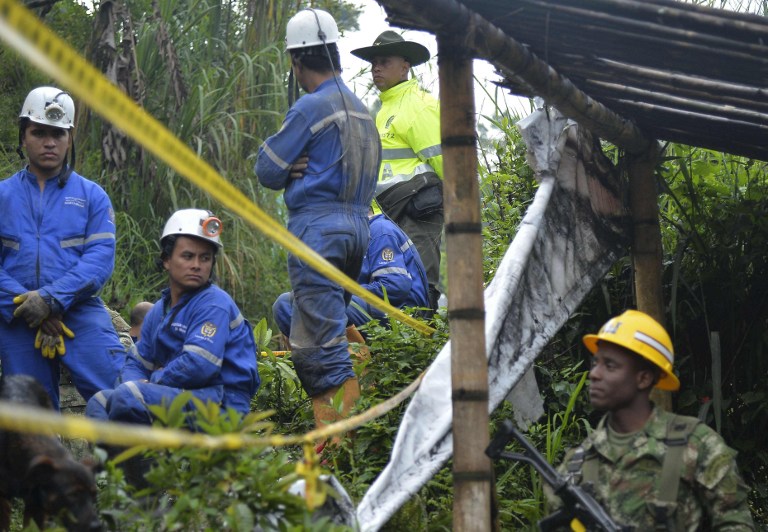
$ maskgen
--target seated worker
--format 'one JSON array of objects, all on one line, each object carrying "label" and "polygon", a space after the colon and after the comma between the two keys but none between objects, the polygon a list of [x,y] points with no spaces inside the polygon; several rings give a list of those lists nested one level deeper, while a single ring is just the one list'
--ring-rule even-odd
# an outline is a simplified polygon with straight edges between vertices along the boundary
[{"label": "seated worker", "polygon": [[[559,469],[572,483],[591,486],[593,495],[622,530],[667,530],[690,531],[713,530],[746,531],[755,529],[748,502],[748,489],[738,472],[735,451],[728,447],[721,436],[697,418],[676,415],[656,407],[650,398],[652,388],[676,392],[681,385],[673,370],[674,354],[671,340],[665,329],[646,313],[628,310],[605,323],[598,333],[585,335],[582,341],[593,356],[589,379],[589,396],[592,407],[605,413],[597,428],[575,449],[567,453]],[[548,496],[553,509],[563,504],[549,491]]]},{"label": "seated worker", "polygon": [[[416,248],[406,234],[393,222],[383,214],[374,215],[369,211],[370,238],[360,275],[357,280],[362,287],[383,299],[387,299],[391,305],[397,308],[412,307],[428,309],[428,285],[424,266]],[[346,307],[347,325],[358,327],[376,318],[386,324],[386,315],[357,296],[352,296],[351,303]],[[290,328],[293,298],[292,292],[280,294],[273,306],[273,315],[279,329],[287,338],[290,334]]]},{"label": "seated worker", "polygon": [[87,404],[86,415],[97,419],[149,424],[153,419],[147,405],[168,404],[183,391],[189,391],[200,400],[214,402],[225,408],[231,408],[244,415],[250,411],[250,403],[260,384],[257,366],[257,350],[252,329],[230,296],[211,282],[216,255],[222,246],[220,239],[221,222],[208,211],[197,209],[183,209],[173,214],[166,224],[161,237],[161,254],[157,265],[168,273],[169,284],[145,318],[140,339],[128,355],[121,373],[121,383],[113,390],[99,391]]},{"label": "seated worker", "polygon": [[130,324],[130,328],[129,333],[134,343],[138,342],[142,325],[147,314],[154,304],[146,301],[143,301],[136,304],[132,309],[129,316]]}]

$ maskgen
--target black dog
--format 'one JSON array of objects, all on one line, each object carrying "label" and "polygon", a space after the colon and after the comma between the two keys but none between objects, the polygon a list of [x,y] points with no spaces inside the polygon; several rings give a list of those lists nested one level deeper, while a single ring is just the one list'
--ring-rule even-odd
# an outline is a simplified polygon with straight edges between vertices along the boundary
[{"label": "black dog", "polygon": [[[95,532],[102,529],[95,504],[96,496],[96,486],[93,473],[95,463],[84,460],[78,463],[56,437],[11,432],[0,429],[0,531],[10,530],[11,498],[21,497],[25,503],[24,520],[25,527],[31,518],[42,530],[48,517],[58,516],[69,531]],[[28,376],[19,375],[0,378],[0,400],[51,409],[52,405],[46,392],[36,380]]]}]

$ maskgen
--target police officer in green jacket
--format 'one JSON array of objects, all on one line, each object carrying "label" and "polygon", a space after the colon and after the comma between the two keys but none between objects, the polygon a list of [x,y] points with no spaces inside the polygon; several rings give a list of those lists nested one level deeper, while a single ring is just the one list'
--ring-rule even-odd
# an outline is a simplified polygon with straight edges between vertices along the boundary
[{"label": "police officer in green jacket", "polygon": [[673,414],[655,407],[649,398],[652,387],[675,392],[681,384],[673,372],[673,346],[665,329],[647,314],[634,310],[629,310],[607,322],[597,334],[586,335],[582,341],[594,356],[590,372],[589,395],[592,406],[606,413],[597,427],[579,447],[568,452],[559,470],[577,484],[590,484],[594,495],[616,522],[630,530],[673,530],[677,531],[726,530],[730,531],[755,530],[747,501],[748,489],[737,471],[736,452],[727,446],[719,434],[697,419]]},{"label": "police officer in green jacket", "polygon": [[395,31],[385,31],[376,38],[372,46],[352,50],[352,54],[371,63],[373,82],[379,90],[382,106],[375,119],[382,146],[382,159],[376,191],[376,201],[381,210],[407,234],[415,245],[424,264],[429,285],[430,306],[436,310],[439,297],[438,285],[440,272],[440,245],[444,220],[442,192],[443,164],[441,146],[439,101],[420,88],[415,78],[409,79],[410,68],[429,61],[430,54],[426,47],[416,42],[406,41]]}]

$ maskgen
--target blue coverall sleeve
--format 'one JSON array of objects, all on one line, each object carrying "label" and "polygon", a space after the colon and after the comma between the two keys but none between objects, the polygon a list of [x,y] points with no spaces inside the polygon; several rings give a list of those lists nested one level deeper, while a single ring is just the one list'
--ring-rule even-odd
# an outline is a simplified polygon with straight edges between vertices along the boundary
[{"label": "blue coverall sleeve", "polygon": [[150,379],[151,369],[145,365],[147,360],[139,354],[138,345],[134,345],[129,351],[125,359],[124,365],[120,377],[121,382],[148,380]]},{"label": "blue coverall sleeve", "polygon": [[41,293],[53,296],[59,303],[65,312],[73,305],[98,293],[112,274],[114,266],[116,230],[112,205],[106,193],[98,187],[92,187],[89,197],[89,218],[84,241],[84,248],[80,259],[74,267],[69,269],[67,273],[50,284],[40,288]]},{"label": "blue coverall sleeve", "polygon": [[370,276],[367,283],[360,286],[382,298],[385,288],[387,297],[391,305],[398,307],[404,303],[411,289],[412,281],[406,266],[404,256],[396,239],[391,234],[383,234],[370,241],[367,254],[367,259],[370,263]]},{"label": "blue coverall sleeve", "polygon": [[7,273],[3,268],[0,268],[0,314],[5,321],[9,323],[13,318],[13,313],[18,306],[12,302],[16,296],[27,292],[28,290]]},{"label": "blue coverall sleeve", "polygon": [[224,308],[212,305],[206,305],[203,312],[203,307],[190,317],[182,351],[162,368],[155,370],[150,380],[152,383],[179,388],[201,388],[214,384],[222,369],[223,358],[230,333],[229,312]]},{"label": "blue coverall sleeve", "polygon": [[288,112],[280,130],[265,141],[259,149],[256,163],[254,169],[260,183],[267,188],[278,190],[286,188],[289,181],[290,167],[304,152],[306,146],[311,138],[311,134],[306,117],[294,106]]}]

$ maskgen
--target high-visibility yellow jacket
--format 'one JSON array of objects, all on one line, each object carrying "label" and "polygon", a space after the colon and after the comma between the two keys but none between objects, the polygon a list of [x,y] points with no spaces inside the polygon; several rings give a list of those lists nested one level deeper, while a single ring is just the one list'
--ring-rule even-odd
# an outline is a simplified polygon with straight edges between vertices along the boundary
[{"label": "high-visibility yellow jacket", "polygon": [[441,148],[440,121],[439,102],[427,92],[419,88],[416,79],[411,79],[380,93],[382,106],[376,117],[376,124],[382,144],[382,160],[376,192],[378,194],[398,183],[406,181],[419,174],[433,170],[439,177],[443,178],[443,162]]}]

